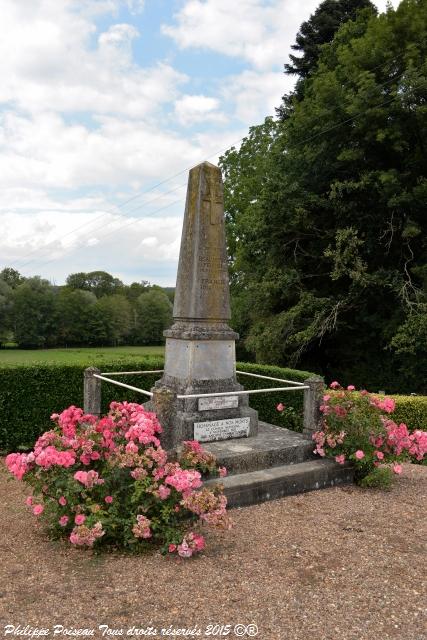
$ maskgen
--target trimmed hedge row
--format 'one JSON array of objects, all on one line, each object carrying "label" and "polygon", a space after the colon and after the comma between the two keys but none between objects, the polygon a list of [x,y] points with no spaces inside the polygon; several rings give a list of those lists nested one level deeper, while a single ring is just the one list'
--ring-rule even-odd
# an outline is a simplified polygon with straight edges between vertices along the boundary
[{"label": "trimmed hedge row", "polygon": [[396,407],[395,410],[391,416],[394,421],[398,423],[405,423],[410,431],[419,430],[427,431],[427,396],[412,396],[392,395],[396,403]]},{"label": "trimmed hedge row", "polygon": [[[50,414],[59,412],[71,405],[83,407],[83,371],[88,366],[99,366],[104,371],[150,370],[163,368],[163,359],[147,357],[138,360],[134,358],[107,361],[103,359],[101,364],[97,362],[84,362],[78,365],[37,364],[0,368],[0,450],[12,450],[30,448],[41,433],[51,427]],[[127,400],[137,402],[144,402],[147,397],[106,383],[102,383],[102,411],[106,411],[110,402],[114,400]],[[158,377],[156,374],[145,376],[127,376],[127,383],[147,389],[151,388]]]},{"label": "trimmed hedge row", "polygon": [[[164,363],[163,357],[124,358],[107,361],[85,361],[78,365],[34,364],[26,366],[0,367],[0,450],[7,451],[30,448],[40,434],[51,427],[50,415],[72,405],[83,406],[83,371],[88,366],[98,366],[104,371],[149,370],[163,369]],[[285,393],[253,394],[251,398],[251,406],[258,410],[262,420],[291,428],[302,428],[303,391]],[[303,382],[311,373],[276,367],[244,363],[238,363],[237,368],[244,371]],[[117,400],[125,400],[137,402],[145,402],[147,398],[137,393],[103,382],[102,387],[102,411],[107,412],[110,401]],[[238,380],[248,389],[284,386],[279,383],[241,375]],[[150,389],[161,374],[140,376],[126,376],[126,383],[146,389]],[[289,415],[280,416],[275,407],[280,402],[285,403],[290,409]]]},{"label": "trimmed hedge row", "polygon": [[[303,401],[304,391],[278,392],[250,394],[250,406],[258,411],[260,420],[298,431],[302,431],[303,421]],[[236,370],[299,382],[303,382],[314,374],[309,372],[267,365],[237,362]],[[247,389],[259,389],[288,386],[286,383],[277,382],[255,378],[244,375],[237,375],[238,381]],[[276,408],[279,403],[285,404],[285,410],[283,414],[279,413]]]},{"label": "trimmed hedge row", "polygon": [[[78,365],[33,364],[26,366],[0,367],[0,450],[7,451],[30,448],[38,436],[51,426],[50,415],[72,405],[83,406],[83,372],[86,366],[97,365],[104,371],[149,370],[163,369],[164,361],[162,357],[148,356],[139,358],[124,358],[107,361],[102,358],[102,363],[85,361]],[[251,394],[250,403],[253,408],[257,409],[261,420],[296,430],[302,430],[303,391]],[[392,396],[396,402],[396,409],[392,417],[396,422],[405,422],[410,430],[418,429],[427,430],[427,396]],[[301,382],[312,375],[308,372],[251,363],[237,363],[237,370]],[[110,401],[123,400],[145,402],[145,396],[102,382],[102,411],[107,412]],[[239,381],[248,389],[255,389],[288,385],[238,374]],[[141,376],[126,376],[126,383],[149,390],[161,374],[149,374]],[[278,413],[276,407],[280,401],[286,408],[282,415]]]}]

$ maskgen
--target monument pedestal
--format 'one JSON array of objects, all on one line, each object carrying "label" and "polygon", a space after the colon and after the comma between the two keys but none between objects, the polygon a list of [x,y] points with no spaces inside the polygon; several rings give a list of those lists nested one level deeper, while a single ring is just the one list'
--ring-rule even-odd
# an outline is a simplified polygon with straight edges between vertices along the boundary
[{"label": "monument pedestal", "polygon": [[[204,336],[202,331],[197,336],[193,330],[191,339],[182,331],[183,338],[179,339],[176,330],[172,329],[165,332],[167,338],[166,342],[164,375],[156,384],[153,391],[167,389],[172,395],[174,416],[168,429],[174,433],[167,438],[169,445],[175,446],[184,440],[198,440],[202,443],[233,438],[256,436],[258,428],[258,413],[249,406],[248,396],[243,394],[232,395],[232,392],[240,392],[245,388],[236,381],[235,364],[235,333],[228,330],[227,335],[219,337],[219,329],[215,338]],[[230,395],[193,398],[179,398],[176,396],[200,394],[217,394],[230,392]]]}]

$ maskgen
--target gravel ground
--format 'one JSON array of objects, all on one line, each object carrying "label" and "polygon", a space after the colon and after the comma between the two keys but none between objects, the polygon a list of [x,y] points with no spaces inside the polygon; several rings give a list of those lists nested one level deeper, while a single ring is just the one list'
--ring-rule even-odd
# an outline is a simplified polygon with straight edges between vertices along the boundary
[{"label": "gravel ground", "polygon": [[[207,636],[206,628],[208,624],[231,625],[230,638],[236,638],[246,624],[247,639],[257,626],[259,640],[422,640],[427,638],[426,521],[427,467],[407,465],[391,492],[361,490],[355,487],[333,488],[233,511],[234,529],[226,533],[208,533],[208,549],[204,554],[189,560],[154,555],[135,557],[113,554],[101,556],[47,540],[24,504],[25,486],[12,479],[9,483],[5,467],[0,465],[0,547],[1,551],[0,602],[0,632],[5,634],[4,625],[14,625],[16,630],[5,637],[29,637],[32,627],[49,629],[49,637],[66,637],[54,634],[54,624],[71,630],[94,629],[93,638],[103,637],[98,625],[109,625],[104,637],[131,637],[130,628],[136,627],[133,637],[147,637],[150,625],[158,630],[156,637],[178,637],[177,630],[187,629],[187,637],[226,637],[227,628]],[[162,635],[162,628],[170,631],[168,636]]]}]

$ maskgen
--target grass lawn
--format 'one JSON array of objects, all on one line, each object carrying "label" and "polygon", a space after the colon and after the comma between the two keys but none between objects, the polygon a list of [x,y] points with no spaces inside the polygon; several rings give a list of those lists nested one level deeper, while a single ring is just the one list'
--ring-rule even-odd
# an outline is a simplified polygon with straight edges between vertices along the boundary
[{"label": "grass lawn", "polygon": [[160,356],[164,354],[164,346],[123,346],[119,347],[68,348],[54,349],[27,350],[17,349],[0,349],[0,366],[24,365],[36,362],[39,363],[78,364],[87,361],[94,364],[106,360],[111,360],[118,359],[122,357],[130,358],[134,357],[139,359],[144,356]]}]

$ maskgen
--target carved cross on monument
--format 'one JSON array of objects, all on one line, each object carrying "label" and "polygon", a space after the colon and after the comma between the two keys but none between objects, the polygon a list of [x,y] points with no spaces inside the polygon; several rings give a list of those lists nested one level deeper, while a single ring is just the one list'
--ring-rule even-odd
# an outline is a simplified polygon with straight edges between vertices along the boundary
[{"label": "carved cross on monument", "polygon": [[222,181],[214,180],[215,176],[210,175],[206,193],[203,200],[203,204],[210,212],[210,223],[214,225],[221,224],[223,217],[224,208],[223,201],[223,194]]},{"label": "carved cross on monument", "polygon": [[235,360],[235,341],[239,336],[227,325],[231,316],[224,217],[223,188],[220,169],[207,161],[190,170],[182,235],[173,315],[175,324],[164,333],[166,340],[164,375],[153,389],[154,394],[152,406],[158,413],[164,429],[163,446],[171,450],[184,440],[195,439],[209,441],[253,435],[257,434],[258,422],[257,412],[249,407],[247,395],[218,396],[206,398],[178,399],[176,395],[241,391],[243,387],[236,381]]}]

